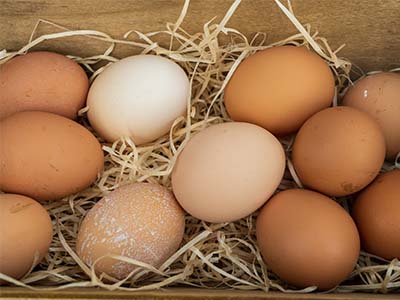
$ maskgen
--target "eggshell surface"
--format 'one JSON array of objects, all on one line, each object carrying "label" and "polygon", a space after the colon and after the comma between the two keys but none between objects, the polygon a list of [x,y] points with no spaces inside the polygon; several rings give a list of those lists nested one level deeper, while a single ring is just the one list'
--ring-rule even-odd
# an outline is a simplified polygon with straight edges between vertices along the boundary
[{"label": "eggshell surface", "polygon": [[191,215],[199,219],[211,222],[227,222],[239,219],[252,213],[265,203],[279,185],[285,169],[285,156],[282,146],[274,136],[261,127],[247,123],[233,122],[214,125],[203,130],[191,138],[179,156],[172,172],[172,183],[173,191],[179,203]]},{"label": "eggshell surface", "polygon": [[93,207],[82,222],[77,239],[77,253],[83,261],[92,266],[97,259],[95,270],[99,273],[105,273],[115,278],[122,279],[135,269],[135,266],[106,256],[111,255],[118,255],[128,257],[151,265],[157,268],[177,250],[183,238],[185,224],[184,213],[169,190],[161,185],[149,183],[135,183],[120,187],[106,196]]},{"label": "eggshell surface", "polygon": [[95,80],[90,88],[87,101],[89,106],[88,117],[91,124],[98,134],[108,141],[112,142],[122,137],[131,137],[137,146],[152,141],[162,136],[168,132],[175,119],[185,114],[188,100],[190,95],[189,80],[181,67],[169,59],[153,55],[139,55],[125,58],[107,67]]},{"label": "eggshell surface", "polygon": [[357,192],[369,184],[377,175],[382,166],[385,156],[385,143],[383,134],[378,124],[366,113],[350,107],[335,107],[326,109],[316,114],[306,121],[295,138],[292,154],[292,161],[297,174],[304,185],[310,188],[331,196],[343,196]]},{"label": "eggshell surface", "polygon": [[296,132],[305,121],[315,113],[329,106],[333,100],[335,84],[333,75],[327,63],[316,54],[304,48],[289,46],[281,46],[259,51],[242,61],[229,81],[224,93],[224,103],[231,118],[235,121],[249,122],[263,127],[272,133],[281,136]]},{"label": "eggshell surface", "polygon": [[30,269],[33,265],[37,265],[44,257],[47,253],[52,239],[52,223],[49,215],[45,209],[36,201],[25,196],[13,194],[0,194],[0,272],[16,279],[23,277]]},{"label": "eggshell surface", "polygon": [[71,119],[75,119],[79,110],[85,106],[86,98],[89,86],[89,82],[87,76],[82,68],[76,63],[63,55],[55,53],[42,51],[38,51],[15,57],[4,64],[0,65],[0,119],[4,118],[20,111],[42,111],[49,112],[61,115]]},{"label": "eggshell surface", "polygon": [[368,76],[360,80],[352,87],[347,92],[343,100],[343,105],[354,107],[367,113],[375,119],[381,127],[385,136],[386,146],[386,157],[393,160],[400,151],[400,74],[383,72]]},{"label": "eggshell surface", "polygon": [[400,170],[393,170],[382,174],[376,178],[372,184],[359,194],[352,210],[353,216],[359,230],[363,248],[368,252],[387,259],[400,258]]},{"label": "eggshell surface", "polygon": [[103,169],[104,157],[100,143],[85,127],[67,118],[55,114],[35,111],[36,112],[21,112],[4,119],[0,123],[0,189],[6,192],[22,194],[38,200],[52,200],[64,197],[82,190],[86,188],[95,181],[98,174]]},{"label": "eggshell surface", "polygon": [[321,290],[326,290],[334,287],[347,278],[355,266],[359,255],[360,247],[360,242],[357,229],[351,217],[338,203],[323,195],[309,190],[291,189],[279,193],[272,197],[261,210],[257,218],[256,229],[257,241],[264,260],[274,273],[286,282],[298,288],[304,288],[310,286],[316,286]]}]

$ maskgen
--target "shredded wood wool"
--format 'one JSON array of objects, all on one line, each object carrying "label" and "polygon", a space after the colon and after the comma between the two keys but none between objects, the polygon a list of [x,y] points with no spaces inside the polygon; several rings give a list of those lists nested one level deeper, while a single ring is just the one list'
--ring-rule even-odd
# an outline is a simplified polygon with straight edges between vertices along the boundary
[{"label": "shredded wood wool", "polygon": [[[252,289],[305,293],[315,291],[317,287],[310,287],[300,290],[290,287],[271,272],[262,260],[255,238],[255,222],[257,213],[235,222],[219,224],[208,224],[187,215],[185,235],[180,249],[158,269],[126,257],[112,257],[139,266],[126,279],[118,281],[103,274],[97,274],[76,255],[75,244],[80,224],[87,212],[106,194],[124,184],[134,182],[155,182],[170,188],[170,174],[178,155],[192,135],[213,124],[230,121],[223,102],[223,91],[233,73],[242,60],[256,51],[279,45],[292,45],[306,47],[315,52],[328,62],[335,76],[336,92],[332,105],[336,106],[348,87],[353,84],[350,78],[351,71],[364,77],[364,73],[338,54],[344,45],[335,50],[331,49],[327,41],[308,25],[303,25],[296,19],[289,2],[287,7],[275,0],[276,4],[300,32],[279,42],[268,43],[265,33],[257,33],[250,40],[238,30],[228,27],[227,23],[241,2],[235,1],[220,22],[212,20],[204,25],[203,31],[193,34],[187,32],[181,26],[189,6],[189,0],[184,3],[181,14],[175,23],[167,23],[165,29],[157,32],[145,33],[135,30],[128,31],[122,39],[113,38],[105,33],[93,30],[72,30],[45,20],[38,21],[27,44],[18,51],[0,51],[0,63],[27,52],[43,42],[51,40],[54,44],[59,40],[79,36],[87,40],[96,40],[107,45],[105,51],[89,57],[68,56],[86,69],[91,81],[109,64],[119,60],[113,56],[114,47],[120,43],[133,48],[143,54],[154,54],[169,58],[178,63],[186,72],[190,79],[191,97],[188,101],[187,116],[176,119],[168,134],[151,143],[138,147],[129,139],[122,139],[112,144],[106,143],[99,138],[106,156],[104,171],[91,187],[79,193],[45,205],[53,220],[54,234],[49,253],[43,261],[19,281],[0,273],[0,280],[8,281],[12,285],[21,286],[32,289],[63,289],[73,287],[102,287],[109,290],[132,290],[155,289],[168,286],[187,286],[218,289],[227,288],[246,290]],[[336,288],[334,292],[366,291],[383,293],[398,290],[400,286],[400,260],[388,261],[361,251],[357,265],[348,280]],[[290,161],[291,147],[294,135],[281,139],[288,158],[288,166],[278,191],[302,186]],[[87,107],[79,112],[79,122],[92,131],[86,117]],[[399,156],[394,164],[385,163],[381,172],[400,167]],[[52,32],[37,36],[38,28],[44,25],[53,28]],[[352,197],[336,198],[347,210]],[[171,42],[167,47],[162,47],[158,41],[167,35]],[[221,43],[221,35],[228,41]]]}]

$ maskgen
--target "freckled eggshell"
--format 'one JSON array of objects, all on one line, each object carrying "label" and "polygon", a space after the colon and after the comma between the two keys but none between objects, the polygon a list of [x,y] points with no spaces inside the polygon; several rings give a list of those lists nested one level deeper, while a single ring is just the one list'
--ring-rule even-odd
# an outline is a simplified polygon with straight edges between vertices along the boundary
[{"label": "freckled eggshell", "polygon": [[361,192],[353,206],[352,214],[359,230],[363,247],[366,251],[387,259],[400,258],[400,170],[393,170],[378,176],[371,185]]},{"label": "freckled eggshell", "polygon": [[[90,210],[81,225],[77,239],[77,252],[80,258],[90,266],[98,259],[107,255],[122,255],[149,264],[157,268],[177,250],[183,238],[185,224],[184,213],[171,192],[161,185],[149,183],[135,183],[120,187],[103,198]],[[116,278],[121,279],[125,278],[130,272],[134,270],[135,266],[109,258],[101,258],[94,268],[99,274],[103,272]]]},{"label": "freckled eggshell", "polygon": [[0,121],[0,189],[4,191],[26,195],[38,200],[52,200],[64,197],[82,190],[86,188],[95,181],[97,174],[103,169],[104,157],[100,143],[85,127],[67,118],[51,113],[34,111],[36,112],[20,112]]},{"label": "freckled eggshell", "polygon": [[386,145],[386,157],[393,160],[400,151],[400,74],[383,72],[365,77],[356,83],[346,94],[343,101],[343,105],[354,107],[367,113],[373,117],[378,122],[382,129],[385,137]]},{"label": "freckled eggshell", "polygon": [[265,203],[277,188],[282,178],[285,167],[285,154],[280,142],[270,133],[261,127],[247,123],[233,122],[214,125],[203,130],[192,137],[180,154],[174,167],[172,175],[172,183],[173,191],[179,203],[191,215],[199,219],[211,222],[228,222],[240,219],[252,213]]},{"label": "freckled eggshell", "polygon": [[25,196],[13,194],[0,194],[0,272],[14,278],[18,279],[25,275],[29,270],[34,262],[35,255],[38,255],[35,263],[38,264],[44,257],[48,251],[52,238],[52,225],[50,217],[45,209],[36,201]]},{"label": "freckled eggshell", "polygon": [[257,241],[263,258],[272,271],[289,284],[301,288],[315,285],[321,290],[326,290],[334,287],[347,278],[355,266],[359,255],[360,247],[360,242],[357,229],[351,217],[338,203],[323,195],[309,190],[291,189],[279,193],[272,197],[261,210],[257,218],[256,229]]},{"label": "freckled eggshell", "polygon": [[259,51],[245,59],[238,67],[229,81],[224,93],[224,103],[231,118],[235,121],[249,122],[263,127],[275,135],[286,135],[297,131],[304,122],[315,113],[331,105],[334,94],[334,78],[327,63],[316,54],[304,48],[289,46],[281,46]]},{"label": "freckled eggshell", "polygon": [[98,134],[107,141],[112,142],[122,137],[130,137],[138,145],[152,141],[168,133],[175,119],[185,115],[190,91],[189,81],[183,69],[173,61],[163,57],[152,55],[138,55],[125,58],[108,66],[94,81],[89,91],[87,103],[89,107],[88,116],[90,123]]},{"label": "freckled eggshell", "polygon": [[38,51],[15,57],[6,63],[0,66],[0,119],[4,118],[14,113],[22,111],[42,111],[54,113],[73,119],[77,117],[77,112],[84,107],[89,86],[88,78],[83,69],[76,63],[63,55],[50,52]]},{"label": "freckled eggshell", "polygon": [[385,155],[385,144],[383,134],[379,126],[368,114],[350,107],[335,107],[326,109],[316,114],[306,121],[296,136],[292,153],[292,159],[295,170],[301,181],[305,186],[331,196],[343,196],[357,192],[369,184],[377,175],[383,163]]}]

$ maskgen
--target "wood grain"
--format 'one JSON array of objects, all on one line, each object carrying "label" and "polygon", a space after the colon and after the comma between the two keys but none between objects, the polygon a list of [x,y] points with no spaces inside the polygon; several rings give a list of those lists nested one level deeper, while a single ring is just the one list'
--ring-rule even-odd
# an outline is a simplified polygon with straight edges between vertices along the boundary
[{"label": "wood grain", "polygon": [[[0,48],[15,50],[25,44],[38,18],[49,20],[72,29],[94,29],[103,31],[115,37],[121,37],[123,33],[131,29],[136,29],[146,32],[164,29],[166,22],[174,22],[179,15],[184,0],[129,0],[70,0],[66,1],[56,0],[1,0],[0,11]],[[400,65],[400,0],[338,0],[334,1],[322,0],[292,0],[293,8],[300,21],[310,24],[328,39],[333,48],[346,44],[346,48],[341,52],[342,56],[347,57],[366,70],[386,69]],[[239,29],[249,37],[258,31],[267,32],[270,43],[276,41],[296,32],[296,30],[275,4],[273,0],[243,0],[229,24],[231,26]],[[233,0],[192,0],[184,26],[189,32],[197,32],[201,30],[204,23],[214,17],[221,19]],[[105,44],[83,41],[79,39],[66,39],[42,44],[39,48],[80,55],[95,53],[105,48]],[[122,46],[115,50],[116,56],[121,57],[136,53],[138,49]]]},{"label": "wood grain", "polygon": [[242,300],[339,300],[343,300],[347,299],[354,300],[391,300],[400,299],[400,295],[384,295],[355,293],[351,294],[286,294],[275,292],[266,293],[261,291],[243,291],[221,290],[210,290],[187,288],[175,288],[163,290],[151,291],[143,291],[133,292],[119,291],[107,292],[97,289],[77,289],[47,292],[35,292],[19,288],[2,288],[0,292],[2,300],[27,299],[35,299],[39,298],[43,300],[76,299],[80,300],[99,299],[121,300],[125,299],[148,300],[221,300],[225,299]]}]

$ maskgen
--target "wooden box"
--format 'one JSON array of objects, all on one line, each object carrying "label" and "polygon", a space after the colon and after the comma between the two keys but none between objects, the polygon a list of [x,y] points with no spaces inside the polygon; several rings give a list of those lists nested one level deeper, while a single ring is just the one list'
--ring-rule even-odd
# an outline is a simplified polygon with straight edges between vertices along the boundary
[{"label": "wooden box", "polygon": [[[122,34],[131,29],[136,29],[146,32],[160,30],[165,27],[166,22],[176,22],[185,0],[70,0],[66,1],[56,0],[1,0],[0,5],[0,49],[16,50],[25,45],[37,20],[42,18],[73,29],[92,29],[106,32],[114,37],[122,37]],[[367,71],[389,69],[400,65],[400,0],[338,0],[334,1],[322,0],[293,0],[292,4],[295,14],[303,24],[309,23],[323,35],[334,49],[345,43],[347,45],[340,54]],[[221,290],[211,290],[183,288],[168,288],[163,290],[134,292],[110,291],[91,289],[66,290],[47,292],[8,287],[0,287],[1,299],[12,299],[16,298],[29,299],[39,298],[46,299],[266,299],[400,299],[400,294],[381,295],[377,294],[286,294],[274,292]],[[278,41],[298,31],[272,0],[243,0],[229,23],[231,27],[236,28],[248,36],[258,32],[266,32],[269,42]],[[191,0],[187,15],[182,26],[191,33],[201,31],[203,24],[215,16],[221,20],[231,4],[232,0]],[[37,47],[64,53],[89,54],[100,46],[95,44],[82,47],[76,43],[67,43],[61,39],[49,45],[45,43]],[[121,57],[134,54],[131,48],[118,47],[114,55]]]}]

